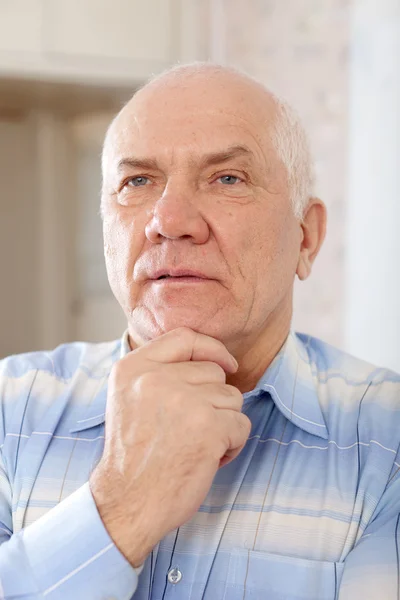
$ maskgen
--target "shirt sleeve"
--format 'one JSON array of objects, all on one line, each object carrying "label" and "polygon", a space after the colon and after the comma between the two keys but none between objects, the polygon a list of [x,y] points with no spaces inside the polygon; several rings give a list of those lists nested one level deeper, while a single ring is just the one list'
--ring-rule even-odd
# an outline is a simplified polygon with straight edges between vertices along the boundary
[{"label": "shirt sleeve", "polygon": [[400,466],[395,462],[394,472],[378,505],[373,518],[353,550],[349,554],[346,560],[339,595],[339,600],[352,600],[360,598],[364,600],[376,600],[380,598],[387,600],[398,600],[400,592],[400,565],[399,561],[400,549]]},{"label": "shirt sleeve", "polygon": [[[89,487],[87,483],[38,520],[15,535],[11,535],[9,527],[0,521],[0,540],[3,542],[0,547],[0,600],[68,600],[129,600],[134,595],[138,582],[139,570],[133,568],[119,551],[108,534],[101,520]],[[0,489],[0,515],[4,514],[4,504],[6,500]]]}]

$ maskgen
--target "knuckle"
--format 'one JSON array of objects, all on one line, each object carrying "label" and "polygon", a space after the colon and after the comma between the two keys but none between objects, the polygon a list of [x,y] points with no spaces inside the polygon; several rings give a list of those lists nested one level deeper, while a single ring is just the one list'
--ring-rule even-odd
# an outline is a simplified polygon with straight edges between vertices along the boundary
[{"label": "knuckle", "polygon": [[146,395],[151,391],[154,391],[158,384],[159,380],[153,372],[147,372],[142,373],[136,377],[133,383],[134,390],[139,396]]},{"label": "knuckle", "polygon": [[209,365],[211,375],[216,379],[225,383],[226,379],[226,375],[225,372],[221,366],[214,362],[210,362]]},{"label": "knuckle", "polygon": [[112,387],[118,388],[122,384],[125,379],[125,370],[123,362],[120,360],[115,363],[112,367],[109,378],[109,385],[114,386]]},{"label": "knuckle", "polygon": [[230,394],[234,397],[243,402],[243,396],[242,394],[238,388],[232,385],[228,384],[226,384],[226,387],[230,390]]},{"label": "knuckle", "polygon": [[245,414],[241,413],[238,414],[239,420],[239,425],[240,425],[242,429],[247,438],[250,434],[252,426],[252,424],[249,418]]},{"label": "knuckle", "polygon": [[226,395],[230,397],[235,402],[235,406],[240,411],[243,405],[243,396],[239,389],[234,386],[229,384],[225,384],[224,386]]},{"label": "knuckle", "polygon": [[232,397],[232,393],[227,384],[221,383],[217,385],[216,390],[220,397],[221,396],[231,399]]}]

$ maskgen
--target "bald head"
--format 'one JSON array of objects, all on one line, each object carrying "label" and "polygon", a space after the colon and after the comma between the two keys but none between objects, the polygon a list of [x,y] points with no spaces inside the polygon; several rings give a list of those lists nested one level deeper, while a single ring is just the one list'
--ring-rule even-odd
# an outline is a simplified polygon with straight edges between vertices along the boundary
[{"label": "bald head", "polygon": [[236,105],[237,117],[251,118],[256,124],[259,137],[267,137],[278,158],[285,168],[290,199],[296,216],[300,220],[313,192],[314,178],[307,137],[296,113],[287,103],[280,99],[260,83],[245,74],[234,69],[208,63],[195,63],[176,66],[155,77],[137,91],[128,103],[122,108],[109,127],[104,144],[102,164],[103,170],[103,181],[107,173],[110,155],[121,136],[121,132],[128,131],[137,111],[143,112],[144,107],[148,114],[169,115],[175,109],[178,117],[177,127],[183,115],[183,109],[192,107],[192,112],[204,111],[212,105],[214,113],[224,115],[231,105]]}]

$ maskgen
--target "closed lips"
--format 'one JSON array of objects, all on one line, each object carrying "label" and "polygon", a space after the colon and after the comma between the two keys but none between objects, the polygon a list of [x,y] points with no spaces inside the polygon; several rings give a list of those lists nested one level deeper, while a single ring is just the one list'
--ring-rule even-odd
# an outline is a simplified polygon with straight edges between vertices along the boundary
[{"label": "closed lips", "polygon": [[170,271],[159,271],[151,275],[150,279],[155,280],[160,280],[170,278],[188,278],[205,279],[209,278],[201,272],[178,270],[176,271],[172,270]]}]

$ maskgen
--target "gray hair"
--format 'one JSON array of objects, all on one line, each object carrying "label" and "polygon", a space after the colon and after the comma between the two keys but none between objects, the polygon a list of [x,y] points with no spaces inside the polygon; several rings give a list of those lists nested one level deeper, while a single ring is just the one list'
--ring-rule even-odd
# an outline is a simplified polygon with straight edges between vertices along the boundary
[{"label": "gray hair", "polygon": [[[247,79],[259,85],[272,97],[276,110],[274,124],[269,124],[271,141],[278,155],[286,170],[291,203],[296,218],[302,220],[306,206],[313,195],[315,182],[314,171],[307,134],[297,113],[290,104],[273,93],[261,83],[238,69],[205,62],[195,62],[187,64],[178,64],[151,78],[135,92],[135,94],[148,85],[166,75],[171,76],[179,76],[187,72],[192,73],[207,70],[226,72],[231,72]],[[116,117],[108,128],[106,139],[113,123]],[[103,149],[102,166],[104,171],[104,151]]]},{"label": "gray hair", "polygon": [[309,143],[305,130],[297,113],[288,103],[273,94],[277,113],[271,134],[271,140],[280,160],[286,168],[290,197],[296,218],[302,219],[306,207],[314,192],[315,178]]}]

